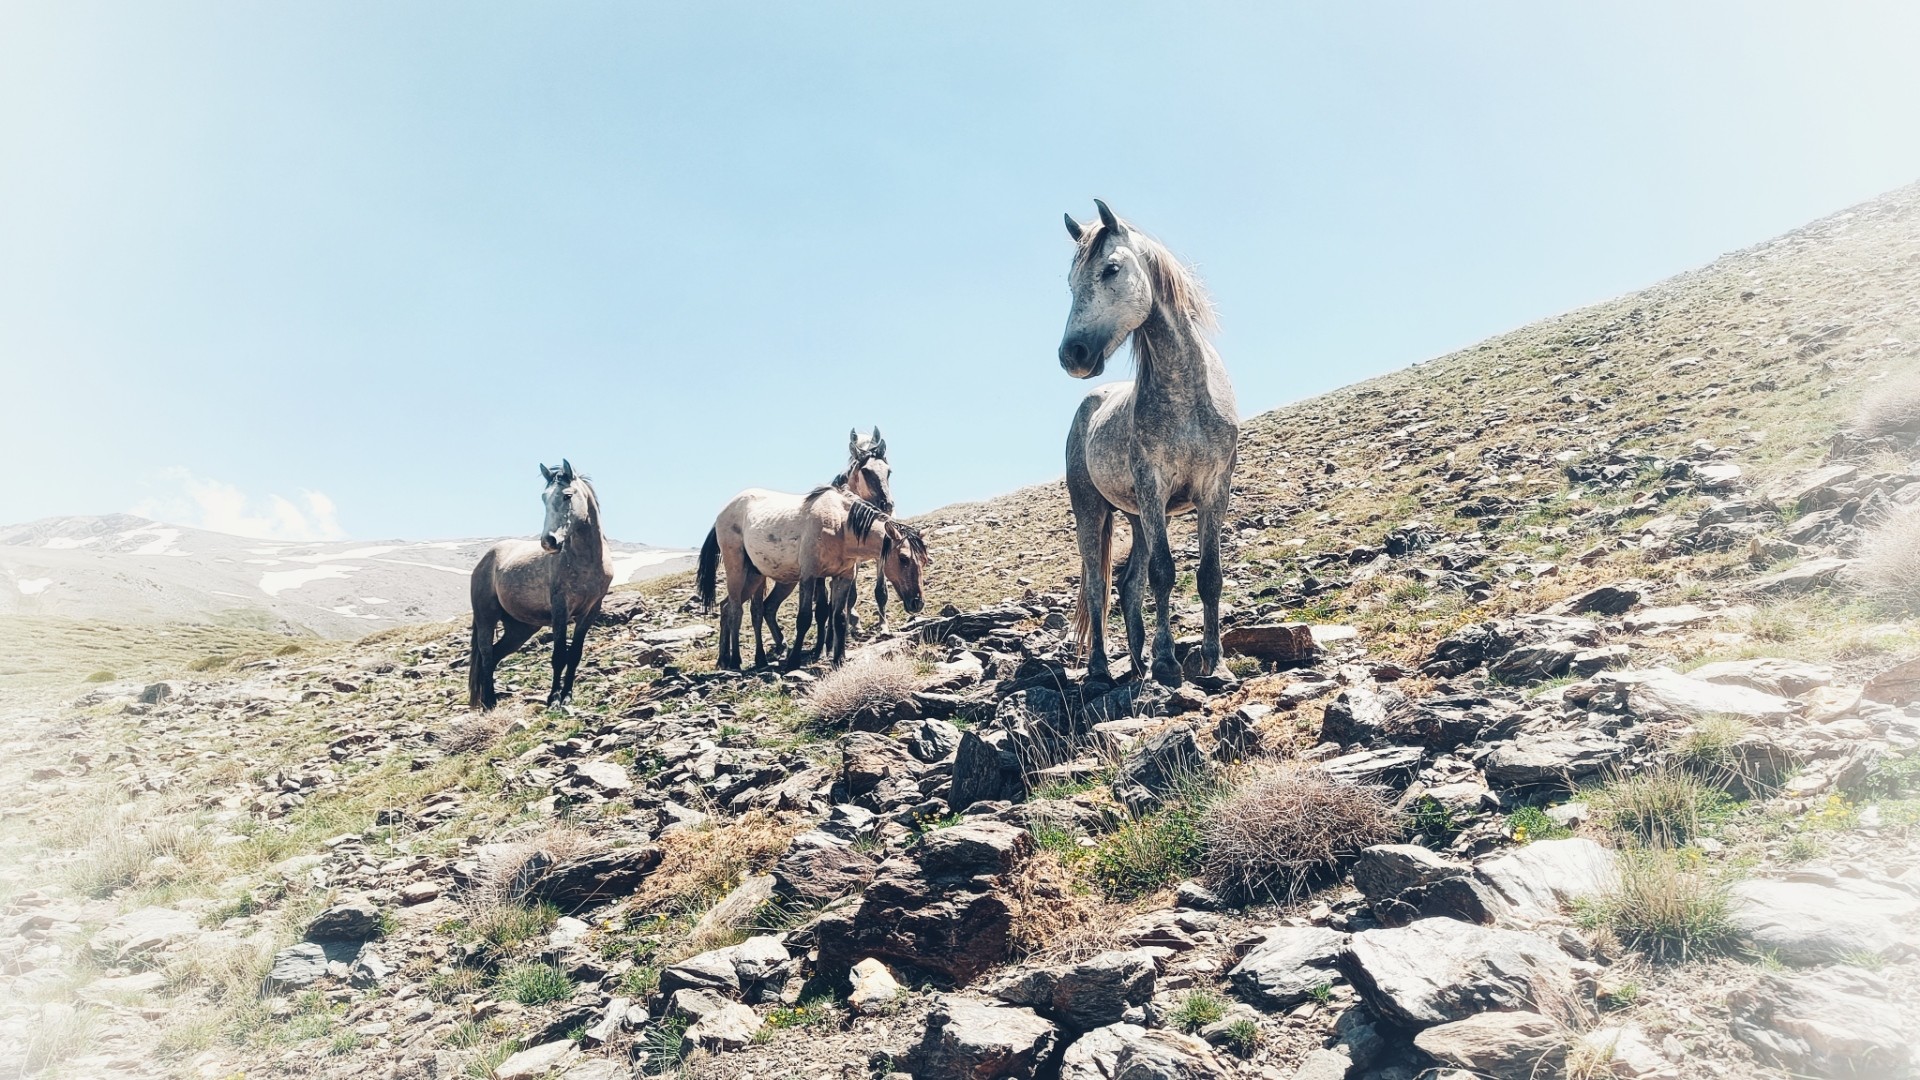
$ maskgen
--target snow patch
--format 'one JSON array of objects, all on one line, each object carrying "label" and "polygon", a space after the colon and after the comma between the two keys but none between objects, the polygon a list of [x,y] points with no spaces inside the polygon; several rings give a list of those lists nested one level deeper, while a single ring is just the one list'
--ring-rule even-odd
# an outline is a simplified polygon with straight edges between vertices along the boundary
[{"label": "snow patch", "polygon": [[53,584],[53,579],[20,579],[16,583],[20,592],[25,595],[31,596],[39,594]]},{"label": "snow patch", "polygon": [[95,536],[88,536],[83,538],[59,537],[49,538],[42,546],[47,549],[62,550],[80,548],[97,543],[101,537]]},{"label": "snow patch", "polygon": [[392,602],[386,598],[374,597],[360,597],[360,602],[370,605],[382,605]]},{"label": "snow patch", "polygon": [[354,605],[348,604],[327,609],[332,612],[349,618],[376,620],[381,618],[374,614],[363,614],[354,610]]},{"label": "snow patch", "polygon": [[270,596],[276,596],[283,591],[296,588],[314,581],[345,577],[362,568],[333,564],[323,565],[296,570],[267,572],[262,573],[258,588]]},{"label": "snow patch", "polygon": [[690,552],[671,550],[660,550],[613,556],[614,584],[626,584],[633,574],[646,567],[686,557]]},{"label": "snow patch", "polygon": [[179,557],[187,556],[189,552],[173,550],[173,546],[180,536],[180,530],[171,528],[157,527],[146,527],[130,530],[119,535],[119,539],[130,540],[141,537],[153,537],[148,542],[128,553],[139,556],[156,556],[163,555]]}]

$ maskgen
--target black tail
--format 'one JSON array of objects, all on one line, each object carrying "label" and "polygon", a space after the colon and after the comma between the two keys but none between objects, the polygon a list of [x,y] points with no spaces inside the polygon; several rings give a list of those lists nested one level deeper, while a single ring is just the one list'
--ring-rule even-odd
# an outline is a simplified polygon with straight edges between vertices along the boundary
[{"label": "black tail", "polygon": [[697,594],[704,605],[710,610],[715,600],[720,549],[716,528],[709,531],[700,553],[697,571]]}]

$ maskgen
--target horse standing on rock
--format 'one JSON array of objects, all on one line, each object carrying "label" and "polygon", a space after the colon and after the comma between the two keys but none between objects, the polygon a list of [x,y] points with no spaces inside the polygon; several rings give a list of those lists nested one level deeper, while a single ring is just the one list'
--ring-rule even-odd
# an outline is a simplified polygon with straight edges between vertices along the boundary
[{"label": "horse standing on rock", "polygon": [[[518,649],[544,625],[553,630],[552,683],[546,705],[563,705],[570,696],[589,628],[613,582],[614,570],[601,527],[598,500],[590,482],[564,459],[560,469],[539,466],[546,487],[542,497],[546,515],[538,541],[505,539],[488,550],[472,572],[470,592],[473,616],[469,668],[470,707],[490,710],[497,704],[494,677],[499,661]],[[567,629],[570,619],[574,628],[570,641]],[[494,629],[504,625],[496,642]]]},{"label": "horse standing on rock", "polygon": [[1132,529],[1133,549],[1120,570],[1119,590],[1133,674],[1140,675],[1145,634],[1141,605],[1142,577],[1152,586],[1157,607],[1151,673],[1162,685],[1178,686],[1182,678],[1170,627],[1170,595],[1176,575],[1168,537],[1168,515],[1196,511],[1199,544],[1198,589],[1204,608],[1202,660],[1209,677],[1232,682],[1221,662],[1219,599],[1222,585],[1220,542],[1237,450],[1237,409],[1226,371],[1206,337],[1214,327],[1213,313],[1196,278],[1164,246],[1119,219],[1097,199],[1098,221],[1084,226],[1067,214],[1065,227],[1077,246],[1070,274],[1072,304],[1058,354],[1061,367],[1075,378],[1096,378],[1122,342],[1131,336],[1136,379],[1102,386],[1090,393],[1075,414],[1066,445],[1066,476],[1082,565],[1075,638],[1089,651],[1088,681],[1111,682],[1105,638],[1114,513],[1125,514]]}]

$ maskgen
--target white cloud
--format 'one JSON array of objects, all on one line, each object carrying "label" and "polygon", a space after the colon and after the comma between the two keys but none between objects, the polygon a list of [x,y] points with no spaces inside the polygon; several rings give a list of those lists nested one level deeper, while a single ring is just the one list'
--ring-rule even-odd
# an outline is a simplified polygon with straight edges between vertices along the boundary
[{"label": "white cloud", "polygon": [[130,513],[181,525],[251,538],[288,541],[341,540],[346,534],[337,522],[335,504],[325,493],[302,489],[293,499],[270,493],[260,500],[249,496],[232,484],[198,475],[178,466],[160,470],[152,483],[161,493],[141,502]]}]

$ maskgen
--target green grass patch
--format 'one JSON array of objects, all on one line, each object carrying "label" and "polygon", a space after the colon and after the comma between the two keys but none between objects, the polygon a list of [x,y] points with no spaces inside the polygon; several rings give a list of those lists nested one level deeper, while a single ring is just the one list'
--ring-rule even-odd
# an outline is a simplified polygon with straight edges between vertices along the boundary
[{"label": "green grass patch", "polygon": [[495,988],[504,995],[521,1004],[530,1006],[565,1000],[571,997],[575,988],[570,978],[556,966],[548,964],[520,964],[506,968],[495,982]]}]

